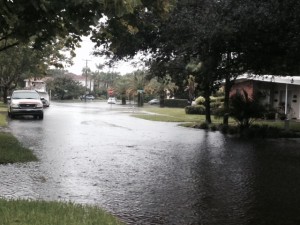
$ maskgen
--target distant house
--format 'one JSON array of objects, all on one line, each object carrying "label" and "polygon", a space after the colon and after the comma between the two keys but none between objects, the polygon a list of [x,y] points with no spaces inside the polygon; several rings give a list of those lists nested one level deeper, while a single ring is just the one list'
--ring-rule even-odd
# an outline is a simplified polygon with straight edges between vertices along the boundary
[{"label": "distant house", "polygon": [[45,77],[41,79],[32,78],[26,79],[25,80],[25,89],[34,90],[35,90],[40,93],[40,95],[46,99],[48,101],[50,101],[50,99],[49,95],[47,91],[46,81],[53,78],[49,77]]},{"label": "distant house", "polygon": [[236,81],[231,90],[230,96],[236,93],[240,92],[244,90],[248,93],[248,96],[252,96],[255,94],[260,94],[262,97],[262,103],[283,113],[290,119],[300,119],[300,76],[283,76],[261,75],[262,76],[247,74],[237,77]]},{"label": "distant house", "polygon": [[78,81],[82,86],[87,88],[88,90],[93,91],[94,89],[94,80],[92,79],[88,76],[87,77],[85,76],[77,75],[72,73],[68,73],[64,75],[71,78],[75,81]]}]

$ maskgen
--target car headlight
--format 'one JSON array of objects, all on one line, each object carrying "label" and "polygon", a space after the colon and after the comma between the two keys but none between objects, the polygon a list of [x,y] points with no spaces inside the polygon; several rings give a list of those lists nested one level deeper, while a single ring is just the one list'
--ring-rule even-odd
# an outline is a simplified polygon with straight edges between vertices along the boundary
[{"label": "car headlight", "polygon": [[43,104],[41,103],[37,103],[36,107],[39,108],[43,107]]},{"label": "car headlight", "polygon": [[13,103],[11,104],[11,108],[19,108],[19,104]]}]

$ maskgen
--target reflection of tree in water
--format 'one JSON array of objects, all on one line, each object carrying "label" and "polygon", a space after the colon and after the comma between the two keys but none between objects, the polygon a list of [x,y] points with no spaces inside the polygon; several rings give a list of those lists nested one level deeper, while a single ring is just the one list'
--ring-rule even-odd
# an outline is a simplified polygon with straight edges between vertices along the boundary
[{"label": "reflection of tree in water", "polygon": [[195,209],[203,224],[247,224],[247,220],[250,215],[246,215],[252,205],[253,197],[253,187],[251,182],[253,171],[253,162],[252,147],[248,143],[238,142],[225,138],[221,135],[216,137],[216,134],[206,133],[202,143],[199,149],[199,154],[193,172],[195,184],[195,188],[198,194],[198,198],[195,198]]}]

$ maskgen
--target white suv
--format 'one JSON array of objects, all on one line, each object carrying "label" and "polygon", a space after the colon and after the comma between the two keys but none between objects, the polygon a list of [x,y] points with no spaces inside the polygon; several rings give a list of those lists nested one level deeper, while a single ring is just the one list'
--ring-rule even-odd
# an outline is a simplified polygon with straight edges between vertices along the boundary
[{"label": "white suv", "polygon": [[42,99],[38,93],[34,90],[17,90],[12,93],[11,97],[8,97],[8,115],[10,118],[14,118],[15,116],[22,115],[31,115],[35,118],[43,119],[43,106]]}]

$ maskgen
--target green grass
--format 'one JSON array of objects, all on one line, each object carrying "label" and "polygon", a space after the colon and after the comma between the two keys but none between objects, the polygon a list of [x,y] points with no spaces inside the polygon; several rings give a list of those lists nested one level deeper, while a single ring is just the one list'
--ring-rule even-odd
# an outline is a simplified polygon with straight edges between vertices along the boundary
[{"label": "green grass", "polygon": [[[189,127],[205,122],[205,115],[190,115],[186,114],[184,108],[171,108],[163,107],[165,108],[156,107],[150,106],[152,107],[144,107],[140,112],[140,114],[134,114],[133,116],[138,118],[150,120],[154,121],[169,122],[181,122],[186,124],[182,125]],[[253,124],[262,125],[266,125],[283,129],[285,128],[285,122],[280,120],[272,121],[262,120],[258,120]],[[289,120],[289,130],[294,131],[300,132],[300,122],[293,120]],[[219,124],[223,123],[222,118],[216,118],[213,116],[211,116],[212,122],[214,124]],[[235,121],[233,119],[229,119],[229,124],[236,125]],[[145,113],[142,112],[145,111]]]},{"label": "green grass", "polygon": [[[283,129],[285,128],[285,121],[281,120],[271,121],[261,120],[259,120],[255,122],[255,124],[260,125],[266,125]],[[300,132],[300,122],[295,120],[290,120],[289,123],[289,128],[291,131],[295,131]]]},{"label": "green grass", "polygon": [[36,161],[37,159],[30,149],[24,148],[14,136],[9,133],[5,132],[0,132],[0,144],[1,142],[0,149],[0,164],[14,163],[19,162],[23,162]]},{"label": "green grass", "polygon": [[123,224],[118,219],[99,208],[98,207],[86,206],[71,203],[55,202],[38,201],[20,200],[8,200],[0,199],[0,225],[99,225],[119,225]]},{"label": "green grass", "polygon": [[0,128],[2,125],[2,127],[7,125],[6,117],[7,113],[7,105],[1,102],[0,103]]},{"label": "green grass", "polygon": [[[171,122],[184,122],[197,123],[201,123],[205,121],[205,116],[203,115],[194,115],[186,114],[184,109],[182,108],[171,108],[163,107],[165,108],[155,107],[144,107],[143,110],[149,113],[134,114],[133,116],[138,118],[150,120],[154,121]],[[213,123],[221,123],[223,119],[217,119],[212,116]]]}]

